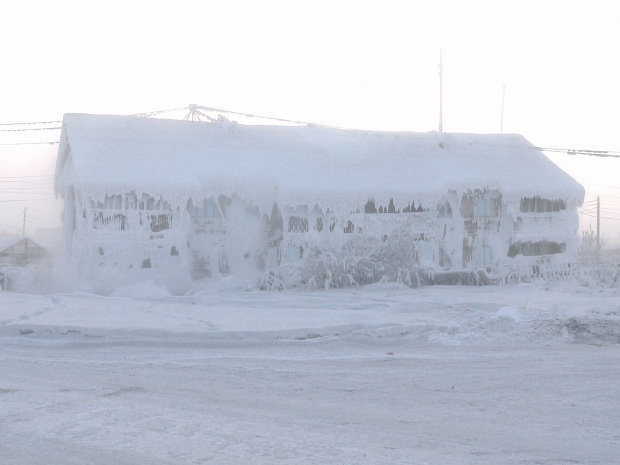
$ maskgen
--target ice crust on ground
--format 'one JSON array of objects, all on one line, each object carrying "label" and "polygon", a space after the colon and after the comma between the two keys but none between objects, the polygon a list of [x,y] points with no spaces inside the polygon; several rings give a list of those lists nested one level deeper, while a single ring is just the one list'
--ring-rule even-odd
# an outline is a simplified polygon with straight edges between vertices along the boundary
[{"label": "ice crust on ground", "polygon": [[17,465],[36,463],[59,464],[297,463],[402,464],[488,463],[499,464],[616,463],[620,446],[620,289],[582,286],[566,282],[477,287],[446,286],[412,289],[397,283],[382,283],[359,288],[313,292],[291,290],[278,293],[244,292],[223,287],[186,296],[168,296],[157,285],[148,282],[117,291],[121,297],[76,293],[33,295],[0,291],[0,464]]}]

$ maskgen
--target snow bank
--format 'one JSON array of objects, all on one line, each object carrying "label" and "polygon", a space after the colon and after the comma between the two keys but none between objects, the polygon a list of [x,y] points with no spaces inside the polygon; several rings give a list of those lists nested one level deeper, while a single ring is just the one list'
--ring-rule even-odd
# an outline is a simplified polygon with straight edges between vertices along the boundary
[{"label": "snow bank", "polygon": [[450,345],[567,342],[592,342],[620,344],[620,294],[617,289],[575,287],[568,283],[511,285],[478,287],[446,286],[412,289],[401,283],[379,283],[358,288],[317,292],[290,290],[278,293],[244,292],[221,288],[217,291],[174,297],[164,288],[149,281],[117,289],[110,298],[83,293],[51,295],[47,297],[0,292],[0,319],[3,335],[38,339],[71,337],[85,340],[150,339],[194,342],[209,340],[248,341],[306,341],[321,344],[331,341],[343,341],[386,346],[412,346],[424,343]]}]

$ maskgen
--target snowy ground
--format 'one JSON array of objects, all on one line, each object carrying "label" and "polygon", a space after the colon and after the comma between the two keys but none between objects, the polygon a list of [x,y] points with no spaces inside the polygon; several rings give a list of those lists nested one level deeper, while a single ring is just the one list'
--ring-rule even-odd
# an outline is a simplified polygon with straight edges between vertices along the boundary
[{"label": "snowy ground", "polygon": [[[265,292],[217,291],[185,297],[166,297],[162,289],[157,300],[77,294],[34,295],[0,292],[0,464],[13,464],[298,464],[565,464],[570,463],[615,464],[620,461],[620,290],[559,283],[477,287],[429,287],[417,291],[391,283],[350,290]],[[136,297],[148,290],[134,287],[118,293]]]}]

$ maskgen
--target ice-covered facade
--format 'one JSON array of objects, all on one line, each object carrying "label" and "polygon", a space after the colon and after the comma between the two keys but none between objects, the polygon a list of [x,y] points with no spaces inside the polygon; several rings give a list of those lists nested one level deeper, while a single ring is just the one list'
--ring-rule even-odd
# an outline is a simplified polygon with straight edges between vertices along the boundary
[{"label": "ice-covered facade", "polygon": [[164,274],[185,274],[197,278],[227,275],[257,275],[281,264],[301,261],[309,247],[339,247],[352,237],[363,235],[384,238],[396,230],[404,231],[415,244],[422,265],[438,271],[484,269],[495,274],[562,272],[575,261],[577,248],[578,207],[583,203],[584,189],[521,136],[361,131],[310,126],[262,126],[236,124],[223,118],[214,123],[194,122],[127,116],[68,114],[64,117],[56,170],[56,191],[64,200],[64,230],[67,261],[81,274],[96,274],[106,270],[131,279]]}]

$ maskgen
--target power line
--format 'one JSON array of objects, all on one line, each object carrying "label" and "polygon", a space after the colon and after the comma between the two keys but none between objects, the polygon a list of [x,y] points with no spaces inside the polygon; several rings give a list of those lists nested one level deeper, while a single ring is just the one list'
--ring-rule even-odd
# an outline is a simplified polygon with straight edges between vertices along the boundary
[{"label": "power line", "polygon": [[25,176],[0,176],[0,180],[5,179],[14,179],[33,178],[51,177],[55,177],[52,175],[27,175]]},{"label": "power line", "polygon": [[57,141],[53,141],[51,142],[32,142],[12,143],[0,143],[0,146],[10,146],[29,145],[40,145],[47,144],[52,145],[60,143]]},{"label": "power line", "polygon": [[[620,218],[616,218],[606,217],[601,216],[600,219],[611,220],[616,221],[620,221]],[[594,215],[582,213],[583,216],[591,217],[596,219],[597,217],[598,216]]]},{"label": "power line", "polygon": [[620,196],[607,195],[603,194],[596,194],[600,197],[603,197],[613,199],[620,199]]},{"label": "power line", "polygon": [[8,194],[10,195],[14,194],[27,195],[45,195],[50,193],[48,192],[41,192],[39,189],[38,191],[26,190],[16,188],[13,190],[6,190],[0,189],[0,195],[4,194]]},{"label": "power line", "polygon": [[574,149],[554,148],[534,147],[538,150],[552,152],[565,153],[569,155],[582,155],[602,157],[620,158],[620,151],[604,151],[583,149],[579,150]]},{"label": "power line", "polygon": [[[256,118],[292,124],[330,128],[335,129],[349,130],[353,129],[339,126],[313,123],[304,121],[281,118],[223,109],[191,104],[189,108],[218,113],[230,114],[252,118]],[[620,151],[606,150],[608,151],[584,149],[572,149],[549,147],[535,147],[533,149],[549,152],[564,153],[570,155],[581,155],[614,158],[620,158]],[[178,107],[170,109],[160,110],[130,115],[144,117],[155,116],[159,114],[183,110],[187,110],[189,107]],[[44,122],[1,123],[0,126],[8,126],[31,125],[54,124],[62,123],[62,121],[48,121]],[[61,129],[59,126],[52,128],[14,129],[0,129],[0,132],[30,131],[33,130],[54,130]],[[53,142],[33,142],[11,143],[2,143],[1,146],[27,145],[44,144],[59,144],[55,141]]]},{"label": "power line", "polygon": [[53,182],[43,181],[39,182],[25,181],[19,181],[0,181],[0,190],[7,189],[18,189],[29,190],[44,189],[53,186],[54,184]]},{"label": "power line", "polygon": [[61,127],[48,127],[46,128],[29,128],[9,129],[0,129],[0,132],[18,132],[33,131],[54,130],[58,130],[63,128]]},{"label": "power line", "polygon": [[178,108],[162,110],[159,110],[148,112],[136,114],[128,115],[131,116],[136,116],[145,117],[154,116],[163,113],[171,112],[176,111],[185,110],[188,108],[186,107],[180,107]]},{"label": "power line", "polygon": [[[193,108],[198,110],[237,115],[252,118],[257,118],[300,125],[315,126],[336,129],[349,130],[353,129],[339,126],[313,123],[304,121],[273,117],[217,108],[191,104],[189,109]],[[583,155],[620,158],[620,151],[606,151],[582,149],[546,148],[542,147],[532,147],[536,150],[564,153],[571,155]],[[161,113],[188,109],[188,106],[174,109],[157,111],[153,112],[134,115],[135,116],[146,116],[155,115]]]},{"label": "power line", "polygon": [[0,179],[0,184],[4,183],[5,184],[24,184],[45,185],[53,185],[54,183],[53,181],[39,180],[29,180],[21,179],[6,180]]},{"label": "power line", "polygon": [[56,200],[58,199],[51,197],[47,197],[49,198],[44,198],[24,199],[16,199],[4,200],[0,200],[0,203],[13,202],[26,202],[35,201],[52,200]]},{"label": "power line", "polygon": [[7,126],[26,125],[33,125],[54,124],[59,124],[63,122],[61,121],[46,121],[42,122],[25,122],[5,123],[0,123],[0,126]]},{"label": "power line", "polygon": [[584,185],[590,186],[607,188],[620,190],[620,187],[616,186],[603,185],[597,184],[585,183],[581,183]]}]

